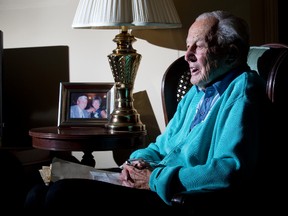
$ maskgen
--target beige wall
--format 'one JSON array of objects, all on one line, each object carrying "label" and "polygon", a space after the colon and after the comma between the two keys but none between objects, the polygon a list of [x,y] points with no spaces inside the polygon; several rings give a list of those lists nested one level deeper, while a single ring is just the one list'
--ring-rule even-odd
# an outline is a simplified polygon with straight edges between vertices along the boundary
[{"label": "beige wall", "polygon": [[[0,0],[0,28],[3,32],[4,38],[4,48],[43,46],[58,45],[68,45],[70,54],[70,82],[113,82],[113,78],[108,64],[107,55],[111,53],[116,46],[112,40],[118,32],[117,30],[77,30],[70,28],[78,2],[77,0]],[[147,91],[159,125],[161,130],[164,130],[164,122],[162,110],[160,90],[162,76],[169,64],[184,53],[185,47],[185,42],[187,30],[194,18],[201,12],[211,10],[218,9],[229,10],[247,20],[253,28],[252,43],[256,45],[264,42],[271,34],[265,30],[265,25],[263,22],[271,17],[274,13],[267,18],[263,12],[271,2],[258,0],[253,1],[245,0],[240,1],[222,0],[203,0],[199,1],[187,0],[174,0],[184,27],[179,30],[159,30],[139,31],[131,32],[137,37],[137,41],[132,45],[142,56],[142,58],[136,79],[134,89],[135,92],[145,90]],[[96,152],[94,155],[97,161],[97,167],[109,167],[115,165],[111,152]],[[78,152],[73,154],[80,158],[83,154]],[[259,12],[255,12],[254,8],[258,8]]]}]

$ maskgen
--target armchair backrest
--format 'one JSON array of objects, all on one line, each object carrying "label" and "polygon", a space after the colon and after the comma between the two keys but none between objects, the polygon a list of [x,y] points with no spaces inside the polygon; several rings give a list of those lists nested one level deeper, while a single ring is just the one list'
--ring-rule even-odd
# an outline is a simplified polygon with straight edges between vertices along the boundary
[{"label": "armchair backrest", "polygon": [[181,57],[177,59],[168,67],[163,76],[162,81],[161,90],[162,104],[164,115],[165,124],[168,125],[167,124],[173,116],[176,110],[178,102],[179,102],[186,93],[191,87],[192,85],[190,82],[190,70],[187,62],[185,61],[184,56],[181,56]]},{"label": "armchair backrest", "polygon": [[[261,46],[251,46],[249,53],[247,62],[251,69],[256,70],[260,76],[261,76],[267,81],[266,88],[267,95],[273,104],[275,115],[280,115],[279,111],[288,111],[285,99],[287,97],[288,85],[288,46],[283,44],[275,43],[271,43],[269,44],[265,44]],[[161,94],[165,123],[167,124],[174,115],[178,103],[181,99],[191,87],[190,78],[190,72],[189,67],[183,56],[175,60],[166,70],[162,79]]]}]

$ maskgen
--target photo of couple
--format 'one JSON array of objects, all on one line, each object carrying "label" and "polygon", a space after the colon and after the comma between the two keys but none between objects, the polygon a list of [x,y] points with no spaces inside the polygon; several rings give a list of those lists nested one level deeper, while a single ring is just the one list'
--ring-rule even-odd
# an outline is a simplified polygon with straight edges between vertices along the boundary
[{"label": "photo of couple", "polygon": [[87,94],[82,94],[76,93],[71,95],[70,115],[70,118],[85,118],[89,119],[93,118],[100,119],[107,119],[107,113],[105,104],[106,104],[104,100],[105,98],[100,96],[96,94],[95,96],[89,97],[88,98]]}]

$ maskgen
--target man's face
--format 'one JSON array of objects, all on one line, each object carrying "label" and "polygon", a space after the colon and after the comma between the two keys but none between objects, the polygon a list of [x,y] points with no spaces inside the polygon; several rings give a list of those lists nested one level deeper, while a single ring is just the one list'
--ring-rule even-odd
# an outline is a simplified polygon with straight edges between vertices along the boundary
[{"label": "man's face", "polygon": [[78,98],[77,102],[78,106],[82,109],[85,109],[87,105],[88,101],[87,97],[86,96],[82,96]]},{"label": "man's face", "polygon": [[187,50],[185,55],[185,59],[189,64],[190,69],[191,73],[191,77],[190,81],[192,84],[204,89],[210,82],[214,80],[217,75],[217,71],[221,68],[219,68],[221,65],[218,59],[212,59],[212,57],[209,53],[209,48],[207,38],[214,24],[216,24],[217,20],[213,18],[205,18],[207,19],[196,20],[191,26],[189,30],[186,43],[187,43]]}]

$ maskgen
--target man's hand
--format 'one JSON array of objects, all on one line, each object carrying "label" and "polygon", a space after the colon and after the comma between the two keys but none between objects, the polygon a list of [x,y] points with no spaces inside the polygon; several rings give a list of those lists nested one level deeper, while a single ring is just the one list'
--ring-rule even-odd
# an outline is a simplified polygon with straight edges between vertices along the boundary
[{"label": "man's hand", "polygon": [[120,175],[120,180],[122,181],[122,185],[124,186],[136,188],[141,189],[150,189],[149,184],[149,180],[152,170],[150,166],[147,166],[147,163],[143,163],[143,162],[144,161],[141,160],[137,161],[133,161],[132,164],[126,164],[126,163],[121,166],[122,167],[122,171]]}]

